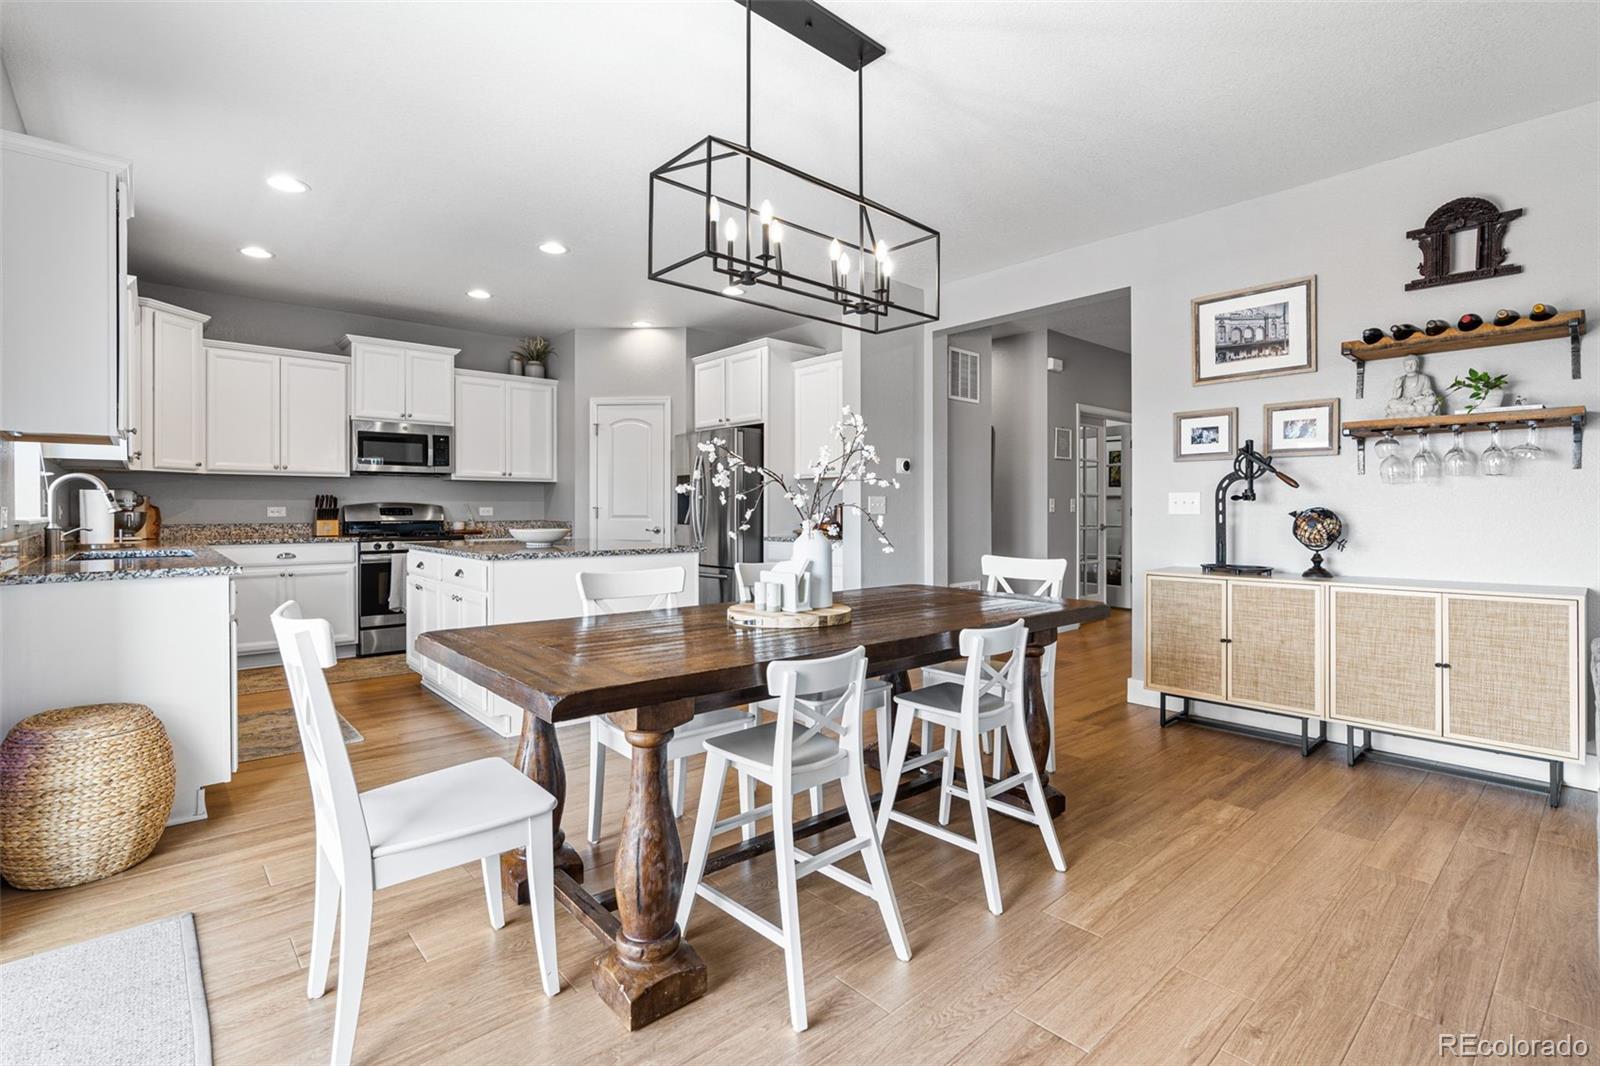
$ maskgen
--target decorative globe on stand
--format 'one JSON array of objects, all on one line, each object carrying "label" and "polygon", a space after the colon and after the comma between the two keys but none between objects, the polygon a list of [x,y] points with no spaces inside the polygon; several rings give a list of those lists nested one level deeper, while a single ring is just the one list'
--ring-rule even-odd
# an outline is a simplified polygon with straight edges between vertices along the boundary
[{"label": "decorative globe on stand", "polygon": [[1314,507],[1298,511],[1290,512],[1293,519],[1293,534],[1299,543],[1313,552],[1311,567],[1304,571],[1302,576],[1308,578],[1327,579],[1333,576],[1323,565],[1322,551],[1334,548],[1343,550],[1346,542],[1341,538],[1343,530],[1342,521],[1337,514],[1326,508]]}]

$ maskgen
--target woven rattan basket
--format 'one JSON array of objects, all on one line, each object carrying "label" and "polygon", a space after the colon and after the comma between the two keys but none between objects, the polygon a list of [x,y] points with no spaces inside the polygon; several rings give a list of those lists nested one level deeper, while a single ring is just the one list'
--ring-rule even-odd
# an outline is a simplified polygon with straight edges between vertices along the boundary
[{"label": "woven rattan basket", "polygon": [[0,874],[16,888],[41,889],[65,887],[99,879],[132,866],[148,857],[160,838],[174,798],[175,774],[172,746],[159,719],[145,706],[137,704],[100,704],[50,710],[26,718],[14,727],[0,746]]}]

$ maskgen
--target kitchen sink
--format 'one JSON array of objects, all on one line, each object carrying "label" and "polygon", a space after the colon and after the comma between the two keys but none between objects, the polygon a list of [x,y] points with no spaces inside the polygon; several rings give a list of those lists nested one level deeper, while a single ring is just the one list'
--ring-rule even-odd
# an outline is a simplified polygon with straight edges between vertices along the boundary
[{"label": "kitchen sink", "polygon": [[195,551],[188,549],[167,548],[163,549],[113,549],[80,551],[68,557],[69,562],[134,560],[172,558],[191,558],[195,556]]}]

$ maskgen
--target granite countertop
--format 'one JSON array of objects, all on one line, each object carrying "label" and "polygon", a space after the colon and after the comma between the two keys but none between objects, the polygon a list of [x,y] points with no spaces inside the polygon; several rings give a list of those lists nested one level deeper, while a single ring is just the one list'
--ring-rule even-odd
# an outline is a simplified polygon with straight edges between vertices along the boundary
[{"label": "granite countertop", "polygon": [[163,554],[149,557],[94,560],[75,560],[71,557],[81,552],[129,550],[130,544],[72,546],[64,555],[54,558],[36,558],[22,562],[14,569],[0,575],[0,586],[138,579],[225,576],[241,573],[243,568],[216,551],[206,547],[178,548],[167,546],[155,548],[142,544],[132,546],[133,550],[172,553],[186,552],[191,554]]},{"label": "granite countertop", "polygon": [[455,540],[415,542],[408,545],[412,550],[427,551],[448,555],[490,561],[654,555],[661,554],[698,554],[700,547],[695,544],[663,545],[650,541],[601,540],[588,538],[569,539],[550,546],[527,545],[512,539]]},{"label": "granite countertop", "polygon": [[[274,522],[270,523],[170,523],[163,526],[159,540],[162,546],[289,544],[355,542],[361,538],[353,536],[314,536],[312,522]],[[508,526],[520,528],[570,528],[570,522],[548,519],[483,522],[479,523],[489,537],[505,537]],[[475,534],[464,539],[477,539]]]}]

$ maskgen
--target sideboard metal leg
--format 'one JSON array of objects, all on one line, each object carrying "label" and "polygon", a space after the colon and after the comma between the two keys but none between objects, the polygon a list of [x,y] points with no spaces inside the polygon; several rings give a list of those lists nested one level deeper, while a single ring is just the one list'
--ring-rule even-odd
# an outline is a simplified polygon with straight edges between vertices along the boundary
[{"label": "sideboard metal leg", "polygon": [[1301,744],[1303,757],[1308,757],[1326,742],[1327,736],[1327,724],[1325,720],[1319,719],[1319,728],[1318,735],[1314,740],[1309,737],[1309,719],[1301,718]]},{"label": "sideboard metal leg", "polygon": [[1563,786],[1564,763],[1559,760],[1551,760],[1549,764],[1549,780],[1548,803],[1551,808],[1559,807],[1561,800],[1561,794]]}]

